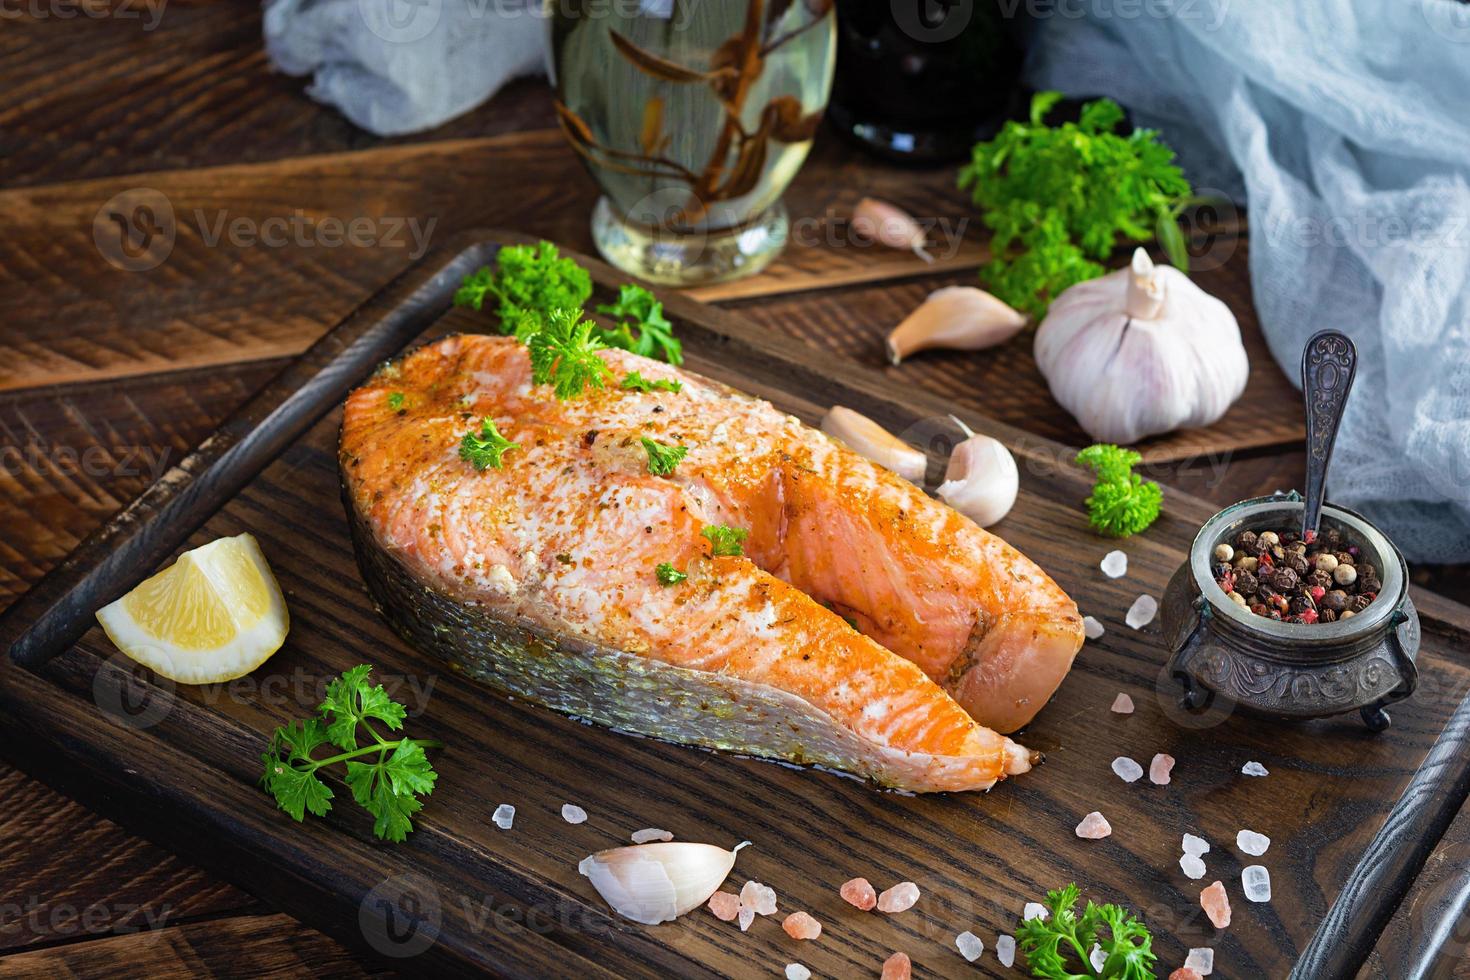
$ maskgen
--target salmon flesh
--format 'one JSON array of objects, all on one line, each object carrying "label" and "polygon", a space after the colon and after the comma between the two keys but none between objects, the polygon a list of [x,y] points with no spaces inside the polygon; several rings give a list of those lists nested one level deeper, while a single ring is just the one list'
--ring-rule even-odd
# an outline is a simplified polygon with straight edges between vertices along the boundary
[{"label": "salmon flesh", "polygon": [[[975,790],[1030,768],[1030,753],[1003,735],[1030,721],[1065,676],[1084,634],[1076,606],[1033,562],[921,490],[760,400],[667,365],[614,349],[600,354],[611,370],[608,387],[559,402],[548,385],[533,385],[527,351],[511,338],[460,335],[429,344],[384,367],[346,403],[340,448],[341,473],[359,564],[382,613],[409,643],[504,691],[602,725],[673,741],[834,768],[910,791]],[[486,418],[518,446],[481,472],[459,456],[460,442]],[[670,476],[651,474],[644,438],[689,449]],[[715,554],[704,529],[719,524],[748,531],[741,555]],[[680,392],[621,390],[617,383],[631,371],[683,383]],[[664,586],[654,571],[667,562],[688,579]]]}]

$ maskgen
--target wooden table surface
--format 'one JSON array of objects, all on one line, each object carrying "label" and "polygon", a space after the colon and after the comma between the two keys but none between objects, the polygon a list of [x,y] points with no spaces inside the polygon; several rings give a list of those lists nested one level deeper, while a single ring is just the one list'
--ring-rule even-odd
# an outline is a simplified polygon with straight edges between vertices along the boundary
[{"label": "wooden table surface", "polygon": [[[61,19],[29,6],[0,36],[0,264],[0,605],[8,604],[100,523],[208,434],[225,415],[415,254],[410,217],[431,241],[474,226],[505,226],[591,251],[587,223],[596,191],[556,132],[544,82],[516,82],[489,104],[430,133],[391,141],[371,137],[304,97],[301,83],[271,72],[260,48],[259,6],[234,0],[175,0],[150,32],[119,3],[104,17]],[[379,967],[147,840],[148,827],[117,827],[46,784],[46,772],[23,773],[0,762],[0,974],[110,976],[124,973],[361,975]],[[706,297],[847,358],[879,365],[883,332],[930,288],[972,279],[984,241],[948,170],[908,171],[877,164],[824,131],[787,201],[813,232],[759,280],[709,290]],[[1253,363],[1251,390],[1231,416],[1210,430],[1156,440],[1145,447],[1154,478],[1220,504],[1301,483],[1298,397],[1270,357],[1250,309],[1245,238],[1227,226],[1198,236],[1202,284],[1231,302],[1246,332]],[[982,357],[941,357],[905,366],[917,382],[1041,436],[1080,446],[1087,438],[1048,398],[1023,340]],[[1392,978],[1443,917],[1428,910],[1464,909],[1470,813],[1461,813],[1363,972]],[[969,225],[932,269],[905,255],[855,248],[842,234],[842,215],[869,192],[901,203],[918,216]],[[105,215],[160,196],[172,210],[173,248],[156,268],[132,272]],[[325,218],[367,218],[378,241],[363,247],[310,238],[275,244],[230,235],[230,222],[293,218],[321,230]],[[1462,970],[1470,929],[1457,929],[1423,963],[1434,972]],[[1461,598],[1470,592],[1463,569],[1418,569],[1415,580]]]}]

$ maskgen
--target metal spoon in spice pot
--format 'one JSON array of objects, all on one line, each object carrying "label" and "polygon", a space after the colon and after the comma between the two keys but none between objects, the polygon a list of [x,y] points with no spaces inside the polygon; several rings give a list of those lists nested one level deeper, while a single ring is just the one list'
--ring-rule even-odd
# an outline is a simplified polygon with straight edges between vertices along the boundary
[{"label": "metal spoon in spice pot", "polygon": [[1325,491],[1327,473],[1336,436],[1343,412],[1355,375],[1357,352],[1352,340],[1339,330],[1322,330],[1311,337],[1303,352],[1301,370],[1306,420],[1307,473],[1302,535],[1304,541],[1311,542],[1317,533]]}]

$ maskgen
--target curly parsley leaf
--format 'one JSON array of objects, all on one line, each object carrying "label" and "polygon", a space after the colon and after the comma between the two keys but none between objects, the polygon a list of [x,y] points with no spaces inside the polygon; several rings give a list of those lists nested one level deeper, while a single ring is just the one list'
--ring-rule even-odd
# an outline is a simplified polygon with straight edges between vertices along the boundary
[{"label": "curly parsley leaf", "polygon": [[748,530],[735,528],[725,525],[704,526],[700,534],[711,543],[711,556],[739,556],[743,554],[743,544],[749,534]]},{"label": "curly parsley leaf", "polygon": [[1080,451],[1076,459],[1094,471],[1098,480],[1086,500],[1091,526],[1106,536],[1123,537],[1138,533],[1151,526],[1161,513],[1162,491],[1157,483],[1144,480],[1131,469],[1142,460],[1137,452],[1109,444],[1097,444]]},{"label": "curly parsley leaf", "polygon": [[483,471],[487,468],[501,469],[503,465],[503,455],[511,449],[520,448],[520,444],[505,438],[501,435],[492,419],[484,418],[478,435],[472,431],[464,435],[459,448],[459,457],[468,462],[478,471]]},{"label": "curly parsley leaf", "polygon": [[[1080,916],[1074,909],[1080,898],[1080,891],[1074,883],[1047,893],[1047,904],[1050,917],[1035,917],[1023,921],[1017,930],[1017,939],[1033,975],[1044,980],[1087,980],[1094,977],[1109,980],[1153,980],[1156,957],[1151,948],[1151,936],[1146,927],[1125,909],[1116,905],[1096,905],[1089,900]],[[1095,944],[1102,949],[1105,959],[1101,970],[1094,969],[1090,960],[1090,951]],[[1075,971],[1069,960],[1076,962]]]},{"label": "curly parsley leaf", "polygon": [[388,394],[386,399],[388,407],[395,412],[400,410],[404,407],[405,397],[402,391],[393,391]]},{"label": "curly parsley leaf", "polygon": [[682,382],[670,379],[646,379],[636,370],[625,375],[620,384],[620,389],[640,392],[665,391],[677,393],[682,392]]},{"label": "curly parsley leaf", "polygon": [[625,284],[620,287],[618,300],[614,303],[596,306],[596,312],[612,317],[618,326],[602,329],[602,339],[608,346],[624,349],[646,357],[661,359],[676,366],[682,363],[682,345],[673,335],[673,326],[663,314],[663,306],[649,290],[635,284]]},{"label": "curly parsley leaf", "polygon": [[[390,731],[400,731],[407,709],[391,699],[382,686],[369,684],[370,665],[359,665],[330,683],[317,717],[291,723],[276,730],[262,758],[264,769],[261,782],[283,811],[300,822],[307,811],[320,817],[329,812],[334,794],[318,774],[325,766],[344,764],[344,779],[356,802],[375,816],[374,833],[381,839],[401,842],[412,829],[411,816],[423,808],[420,797],[431,793],[438,777],[425,753],[425,748],[442,748],[442,742],[410,739],[387,740],[371,723],[378,722]],[[343,751],[318,759],[314,751],[330,744]],[[358,743],[364,735],[369,741],[364,747]]]},{"label": "curly parsley leaf", "polygon": [[589,273],[570,258],[563,258],[554,244],[543,240],[536,245],[509,246],[501,249],[497,255],[495,272],[485,266],[466,277],[454,297],[455,305],[481,310],[486,302],[493,299],[501,322],[501,332],[507,334],[515,332],[523,314],[528,313],[544,317],[558,309],[575,309],[580,311],[592,294],[592,283]]},{"label": "curly parsley leaf", "polygon": [[665,445],[646,437],[641,437],[641,443],[648,456],[647,467],[651,474],[661,476],[670,476],[687,454],[688,448],[682,445]]},{"label": "curly parsley leaf", "polygon": [[591,321],[582,320],[579,309],[556,309],[545,318],[539,330],[529,335],[525,341],[531,361],[533,381],[537,384],[551,384],[558,399],[565,400],[580,394],[589,386],[601,389],[610,370],[597,353],[606,347],[593,332],[600,329]]},{"label": "curly parsley leaf", "polygon": [[657,565],[655,569],[656,580],[663,586],[671,586],[686,581],[689,576],[685,573],[678,571],[672,563],[664,562]]},{"label": "curly parsley leaf", "polygon": [[1115,132],[1125,117],[1118,104],[1105,98],[1083,105],[1078,121],[1048,127],[1044,118],[1062,96],[1054,91],[1034,95],[1028,122],[1009,121],[995,137],[973,147],[971,162],[960,171],[959,184],[983,210],[983,219],[995,234],[991,247],[993,259],[982,268],[982,279],[1002,300],[1039,319],[1062,289],[1103,272],[1095,260],[1107,258],[1120,239],[1144,243],[1159,235],[1172,263],[1186,270],[1188,257],[1176,220],[1184,208],[1198,200],[1174,160],[1174,153],[1153,130],[1137,128],[1125,136]]}]

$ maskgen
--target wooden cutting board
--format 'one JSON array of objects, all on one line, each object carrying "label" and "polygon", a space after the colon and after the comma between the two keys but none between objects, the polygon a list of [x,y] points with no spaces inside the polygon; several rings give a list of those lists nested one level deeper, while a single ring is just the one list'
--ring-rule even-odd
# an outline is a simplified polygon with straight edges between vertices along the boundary
[{"label": "wooden cutting board", "polygon": [[[99,810],[345,941],[409,970],[490,970],[510,975],[779,975],[787,962],[803,962],[818,976],[874,976],[891,951],[907,951],[921,975],[1010,975],[994,957],[996,935],[1013,933],[1025,904],[1072,880],[1096,901],[1120,901],[1147,918],[1165,976],[1197,945],[1215,948],[1217,976],[1285,975],[1305,952],[1313,976],[1350,976],[1466,794],[1470,669],[1452,650],[1465,648],[1470,610],[1417,594],[1424,626],[1420,694],[1394,709],[1394,727],[1375,737],[1354,718],[1289,726],[1238,715],[1191,717],[1176,708],[1158,623],[1132,631],[1122,617],[1139,593],[1159,596],[1209,507],[1172,493],[1156,527],[1123,545],[1131,561],[1126,578],[1104,579],[1096,563],[1117,544],[1090,534],[1080,502],[1090,485],[1062,447],[968,412],[963,419],[1011,445],[1021,467],[1019,504],[996,531],[1036,560],[1108,631],[1086,645],[1059,693],[1019,740],[1048,754],[1045,764],[984,794],[909,796],[876,791],[852,779],[614,734],[505,697],[459,677],[401,643],[372,609],[352,557],[337,477],[336,440],[342,396],[379,361],[428,334],[490,329],[489,317],[444,309],[458,278],[518,235],[484,232],[434,251],[309,350],[186,461],[95,535],[0,619],[0,732],[22,763]],[[89,621],[92,612],[186,548],[245,530],[259,538],[289,601],[293,629],[284,648],[252,676],[228,685],[177,689],[130,666]],[[441,779],[406,844],[380,844],[341,786],[332,815],[295,824],[258,787],[259,757],[274,726],[311,713],[327,680],[354,664],[369,663],[410,710],[409,733],[448,743],[434,760]],[[668,295],[666,308],[684,340],[690,369],[759,395],[813,424],[832,403],[850,405],[931,450],[931,478],[953,433],[946,402],[690,299]],[[614,917],[576,870],[578,860],[647,826],[726,846],[748,839],[728,888],[752,878],[773,886],[784,912],[806,909],[825,925],[820,940],[798,944],[767,918],[745,933],[702,910],[666,926],[642,927]],[[861,874],[881,888],[909,879],[923,891],[916,908],[892,917],[855,911],[838,897],[839,884]],[[1109,766],[1121,754],[1146,765],[1157,751],[1178,759],[1171,785],[1123,784]],[[1197,903],[1202,885],[1224,880],[1235,912],[1228,930],[1214,931]],[[1211,841],[1206,879],[1190,882],[1176,865],[1185,831]],[[1272,871],[1271,903],[1247,903],[1239,885],[1241,865],[1260,862]],[[1105,841],[1079,841],[1072,829],[1089,810],[1103,811],[1115,830]],[[1232,842],[1243,827],[1273,839],[1265,857],[1243,859]],[[959,957],[952,940],[968,929],[988,947],[974,966]],[[601,263],[578,256],[608,295],[622,278]],[[500,831],[489,818],[501,802],[518,808],[513,829]],[[564,802],[585,807],[589,821],[573,827],[559,816]],[[1131,717],[1108,710],[1120,690],[1138,705]],[[1254,759],[1271,771],[1266,778],[1243,777],[1240,766]]]}]

